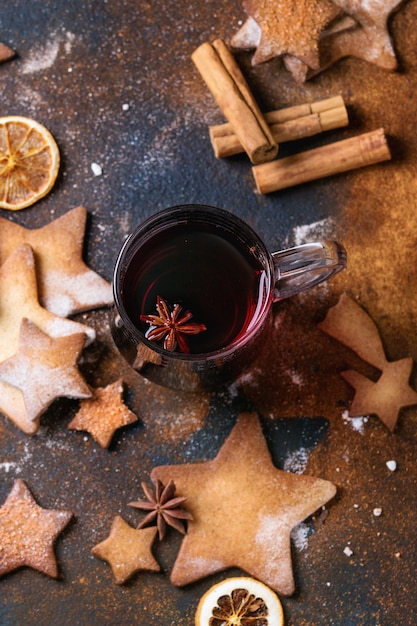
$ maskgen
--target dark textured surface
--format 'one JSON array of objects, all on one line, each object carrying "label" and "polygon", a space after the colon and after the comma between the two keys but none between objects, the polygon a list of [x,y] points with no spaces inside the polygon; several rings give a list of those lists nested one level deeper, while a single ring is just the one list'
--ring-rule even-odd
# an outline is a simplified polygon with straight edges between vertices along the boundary
[{"label": "dark textured surface", "polygon": [[[275,465],[333,480],[339,488],[325,523],[307,521],[304,544],[294,543],[293,556],[297,593],[283,602],[288,625],[385,626],[415,624],[415,580],[416,442],[417,408],[403,409],[393,435],[373,416],[358,431],[341,417],[353,394],[338,373],[356,364],[355,356],[315,328],[342,291],[348,291],[373,316],[390,360],[417,355],[417,253],[416,249],[417,137],[415,130],[415,95],[417,84],[417,2],[409,0],[390,23],[401,67],[393,74],[356,59],[346,60],[304,86],[297,85],[277,60],[253,69],[248,54],[238,58],[263,109],[267,110],[342,94],[349,105],[350,127],[282,149],[281,154],[383,127],[388,135],[393,161],[264,197],[256,195],[248,161],[242,156],[221,162],[213,158],[206,127],[223,119],[189,57],[201,42],[217,37],[230,38],[245,17],[240,2],[143,2],[139,0],[80,1],[19,0],[1,5],[0,40],[17,51],[17,58],[0,66],[1,115],[23,114],[45,124],[57,139],[62,155],[61,174],[52,194],[34,206],[15,214],[0,210],[0,215],[30,228],[39,227],[82,203],[89,211],[84,257],[90,266],[110,281],[115,258],[126,234],[143,218],[159,208],[186,202],[210,203],[231,210],[250,223],[273,249],[305,240],[331,236],[344,242],[349,254],[349,269],[330,284],[276,306],[275,333],[270,346],[240,383],[209,397],[184,398],[145,383],[125,366],[113,347],[109,332],[109,311],[101,310],[78,316],[97,328],[98,340],[86,351],[80,367],[90,385],[105,385],[122,375],[126,384],[126,401],[140,422],[117,432],[110,449],[104,451],[86,434],[66,430],[77,408],[76,401],[59,400],[42,416],[40,433],[30,439],[0,415],[0,503],[6,499],[15,478],[23,478],[42,507],[74,510],[75,518],[56,544],[61,577],[57,582],[27,568],[0,579],[0,625],[7,626],[61,624],[139,624],[145,626],[192,626],[198,599],[211,584],[238,571],[231,571],[183,589],[173,588],[168,577],[182,537],[173,532],[154,552],[164,571],[160,574],[139,574],[123,587],[115,585],[109,565],[90,556],[91,547],[107,536],[115,513],[135,525],[140,515],[126,505],[142,496],[140,485],[156,464],[198,461],[212,458],[230,431],[239,411],[252,408],[260,412]],[[93,177],[91,163],[101,164],[103,176]],[[392,474],[385,465],[391,459],[397,460],[398,470]],[[354,552],[350,559],[342,552],[348,543]],[[380,518],[373,515],[374,506],[384,509]],[[410,382],[416,387],[415,371]]]}]

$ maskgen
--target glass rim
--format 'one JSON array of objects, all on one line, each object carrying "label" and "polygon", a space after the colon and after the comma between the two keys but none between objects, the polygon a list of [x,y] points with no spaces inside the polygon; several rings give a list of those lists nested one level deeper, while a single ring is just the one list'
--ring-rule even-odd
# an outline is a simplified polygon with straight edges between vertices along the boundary
[{"label": "glass rim", "polygon": [[[127,237],[120,249],[114,266],[112,286],[115,306],[124,325],[134,341],[144,344],[152,351],[167,359],[192,362],[204,362],[230,354],[244,347],[250,340],[263,326],[272,305],[274,288],[274,268],[271,254],[262,240],[252,227],[239,217],[229,211],[205,204],[196,204],[192,203],[176,205],[157,211],[146,218],[135,227]],[[261,262],[264,269],[267,273],[266,283],[264,287],[266,295],[263,299],[262,305],[254,323],[249,325],[243,336],[223,347],[209,352],[195,353],[169,352],[157,343],[149,341],[143,333],[137,327],[128,314],[124,305],[121,289],[123,282],[123,277],[141,245],[147,238],[162,230],[167,230],[175,224],[187,223],[191,221],[202,222],[204,217],[210,216],[211,220],[220,219],[223,226],[227,224],[231,233],[245,242],[252,241],[251,252]]]}]

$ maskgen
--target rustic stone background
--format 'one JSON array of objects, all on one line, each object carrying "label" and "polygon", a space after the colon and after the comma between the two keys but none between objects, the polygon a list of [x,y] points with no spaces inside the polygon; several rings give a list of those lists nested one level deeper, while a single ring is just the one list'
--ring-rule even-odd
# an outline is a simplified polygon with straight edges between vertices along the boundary
[{"label": "rustic stone background", "polygon": [[[110,450],[103,450],[87,435],[66,430],[77,408],[76,401],[57,400],[42,418],[40,432],[30,439],[0,415],[0,503],[5,499],[16,477],[24,479],[42,507],[72,509],[77,517],[56,544],[62,579],[55,581],[26,568],[0,579],[0,623],[4,626],[63,624],[139,624],[145,626],[191,626],[198,600],[210,585],[236,570],[182,589],[172,588],[168,578],[181,538],[174,533],[155,551],[164,571],[160,574],[140,574],[123,586],[115,585],[108,565],[90,556],[91,547],[106,537],[116,512],[134,525],[140,518],[127,504],[141,495],[140,483],[156,464],[209,460],[227,436],[240,410],[252,408],[260,412],[275,465],[331,479],[339,488],[325,524],[310,519],[296,534],[293,553],[297,593],[283,601],[287,625],[385,626],[414,624],[415,600],[416,406],[403,410],[392,435],[374,415],[357,428],[341,417],[353,395],[338,373],[358,363],[355,356],[315,327],[344,290],[357,300],[377,323],[389,360],[417,355],[417,211],[417,145],[415,96],[417,85],[417,2],[408,0],[390,22],[400,69],[392,74],[357,59],[347,59],[305,85],[297,85],[277,60],[253,69],[247,53],[237,57],[261,105],[266,110],[342,94],[349,106],[350,126],[282,149],[281,154],[383,127],[389,138],[393,161],[262,197],[256,194],[248,162],[244,156],[216,162],[208,141],[207,124],[223,120],[189,56],[201,42],[217,37],[230,38],[245,17],[239,0],[224,2],[113,0],[92,1],[16,0],[0,7],[0,40],[17,51],[17,59],[0,66],[1,115],[27,115],[46,125],[56,137],[62,153],[62,171],[53,192],[38,204],[14,215],[2,210],[0,214],[30,228],[39,227],[82,203],[89,211],[84,258],[93,269],[111,281],[114,260],[126,234],[143,218],[161,207],[190,202],[208,203],[229,209],[248,221],[274,250],[313,238],[334,237],[344,242],[349,254],[349,269],[327,285],[275,306],[275,336],[267,350],[239,382],[214,395],[188,399],[150,385],[129,370],[115,351],[109,335],[109,310],[99,310],[78,317],[96,327],[99,339],[85,353],[81,367],[90,385],[106,385],[123,374],[127,389],[126,402],[139,418],[139,423],[117,432]],[[392,474],[385,465],[389,459],[397,460],[398,470]],[[103,176],[93,176],[91,163],[102,165]],[[354,551],[350,559],[342,552],[347,544]],[[373,517],[374,506],[384,509],[380,518]],[[410,383],[417,388],[415,371]]]}]

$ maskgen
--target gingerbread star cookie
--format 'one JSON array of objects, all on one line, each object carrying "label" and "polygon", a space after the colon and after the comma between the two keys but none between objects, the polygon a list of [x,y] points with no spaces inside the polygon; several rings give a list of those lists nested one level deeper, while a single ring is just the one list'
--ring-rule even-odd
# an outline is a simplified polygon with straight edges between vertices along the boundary
[{"label": "gingerbread star cookie", "polygon": [[116,583],[123,584],[136,573],[140,571],[152,571],[156,572],[160,571],[160,567],[152,554],[151,549],[157,532],[156,528],[134,529],[121,518],[118,514],[114,519],[112,524],[110,533],[107,539],[93,547],[92,551],[92,555],[109,563],[115,578]]},{"label": "gingerbread star cookie", "polygon": [[342,14],[342,9],[328,0],[243,0],[243,7],[246,13],[257,23],[261,30],[261,36],[252,60],[255,65],[286,54],[294,55],[309,67],[318,69],[319,65],[318,41],[321,33],[330,23]]},{"label": "gingerbread star cookie", "polygon": [[21,324],[18,352],[13,356],[0,363],[0,381],[22,390],[28,419],[35,422],[55,399],[60,397],[77,398],[87,398],[92,396],[91,391],[81,375],[77,367],[77,362],[85,343],[85,334],[76,334],[65,337],[53,338],[46,334],[25,317]]},{"label": "gingerbread star cookie", "polygon": [[345,56],[354,56],[368,61],[388,70],[394,70],[397,66],[397,60],[388,28],[388,20],[393,13],[398,10],[404,0],[335,0],[336,4],[357,21],[360,27],[344,34],[340,33],[333,42],[329,40],[329,45],[325,53],[327,57],[322,62],[324,66],[328,65]]},{"label": "gingerbread star cookie", "polygon": [[107,448],[110,444],[113,436],[116,430],[122,427],[137,421],[137,416],[127,408],[123,401],[123,384],[121,378],[115,382],[105,387],[93,389],[93,397],[81,401],[79,410],[68,426],[69,429],[85,431],[89,432],[102,448]]},{"label": "gingerbread star cookie", "polygon": [[337,4],[350,16],[355,20],[356,26],[343,29],[328,30],[327,36],[320,38],[319,48],[320,66],[318,70],[312,70],[298,58],[288,56],[284,58],[284,64],[298,82],[302,82],[329,67],[345,57],[353,57],[361,59],[389,71],[397,69],[398,63],[390,34],[388,28],[388,20],[394,12],[399,9],[404,0],[374,0],[370,2],[363,0],[337,0]]},{"label": "gingerbread star cookie", "polygon": [[25,242],[34,249],[37,266],[39,293],[39,300],[44,307],[57,315],[64,317],[90,309],[109,305],[113,302],[111,285],[88,267],[82,259],[82,253],[87,214],[86,208],[79,206],[39,229],[28,229],[5,218],[0,218],[0,265],[18,247]]},{"label": "gingerbread star cookie", "polygon": [[[22,319],[27,318],[45,333],[54,338],[83,333],[86,339],[86,344],[94,340],[95,336],[94,329],[79,323],[57,316],[41,307],[38,300],[35,262],[32,248],[27,244],[23,244],[10,255],[0,268],[0,362],[4,361],[12,356],[18,351],[20,330]],[[22,392],[18,389],[0,381],[0,411],[8,417],[22,430],[31,435],[38,430],[39,424],[28,417]]]},{"label": "gingerbread star cookie", "polygon": [[409,382],[413,366],[412,357],[399,360],[386,364],[379,379],[375,383],[355,370],[348,370],[340,374],[355,390],[355,395],[349,409],[349,415],[354,416],[360,416],[372,414],[377,415],[390,431],[394,431],[397,423],[400,410],[404,407],[417,405],[417,392],[410,387]]},{"label": "gingerbread star cookie", "polygon": [[409,382],[414,361],[410,357],[391,362],[387,360],[380,335],[374,322],[361,306],[346,294],[342,294],[337,304],[328,311],[326,317],[318,326],[322,330],[355,352],[362,360],[380,370],[381,374],[376,383],[355,370],[347,370],[340,374],[355,390],[355,396],[349,409],[349,413],[352,417],[375,414],[392,432],[395,428],[401,408],[408,406],[417,405],[417,392],[409,386]]},{"label": "gingerbread star cookie", "polygon": [[72,518],[73,514],[67,511],[45,509],[38,505],[23,480],[17,479],[4,504],[0,509],[0,577],[22,566],[30,567],[54,578],[58,578],[58,569],[53,547],[56,539]]},{"label": "gingerbread star cookie", "polygon": [[272,462],[257,414],[247,413],[239,415],[237,423],[214,460],[202,463],[155,467],[151,477],[166,482],[171,479],[175,481],[178,492],[187,499],[187,508],[192,516],[171,574],[171,583],[181,586],[232,567],[238,567],[269,586],[282,595],[291,595],[294,591],[290,539],[291,530],[331,499],[336,494],[336,488],[331,482],[310,476],[294,474],[277,469]]}]

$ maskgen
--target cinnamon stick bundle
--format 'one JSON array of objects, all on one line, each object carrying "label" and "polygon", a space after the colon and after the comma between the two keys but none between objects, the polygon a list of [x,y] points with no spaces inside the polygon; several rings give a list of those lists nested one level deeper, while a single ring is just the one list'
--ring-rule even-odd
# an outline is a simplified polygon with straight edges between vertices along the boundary
[{"label": "cinnamon stick bundle", "polygon": [[257,164],[272,160],[277,155],[278,147],[265,120],[235,59],[223,40],[217,39],[212,44],[205,43],[195,50],[191,57],[196,66],[226,118],[232,126],[241,145],[248,155],[252,163]]},{"label": "cinnamon stick bundle", "polygon": [[[264,117],[269,126],[272,135],[277,144],[312,136],[331,129],[347,126],[349,121],[346,107],[341,96],[337,96],[316,103],[299,105],[265,113]],[[242,152],[243,148],[230,123],[208,127],[214,153],[217,158],[228,157]]]},{"label": "cinnamon stick bundle", "polygon": [[384,131],[381,127],[380,129],[304,152],[272,162],[252,167],[252,169],[258,192],[264,194],[343,172],[359,168],[368,165],[391,159],[391,155]]}]

